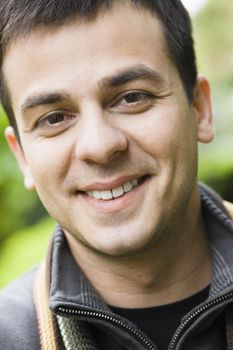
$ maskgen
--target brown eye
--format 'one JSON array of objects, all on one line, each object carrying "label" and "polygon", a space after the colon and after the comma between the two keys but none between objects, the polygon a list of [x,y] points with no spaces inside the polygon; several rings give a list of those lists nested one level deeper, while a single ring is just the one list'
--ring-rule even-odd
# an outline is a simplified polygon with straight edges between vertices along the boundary
[{"label": "brown eye", "polygon": [[48,114],[39,119],[36,124],[35,127],[44,137],[50,137],[58,135],[64,132],[68,129],[73,125],[75,124],[78,119],[76,114],[70,114],[69,112],[63,111],[53,111],[55,112],[50,112],[50,114]]},{"label": "brown eye", "polygon": [[156,98],[155,96],[148,92],[144,91],[138,91],[134,90],[136,91],[131,91],[125,92],[125,93],[118,96],[111,106],[111,108],[114,112],[118,113],[129,114],[134,114],[141,113],[145,112],[155,104]]},{"label": "brown eye", "polygon": [[135,92],[131,92],[133,93],[130,93],[124,96],[124,100],[128,103],[134,103],[145,100],[149,99],[150,95],[145,93]]},{"label": "brown eye", "polygon": [[124,99],[126,103],[138,103],[147,101],[152,99],[152,96],[149,94],[142,92],[131,92],[122,97]]},{"label": "brown eye", "polygon": [[64,121],[64,115],[61,113],[56,113],[49,115],[47,118],[47,122],[50,124],[56,124],[61,122]]}]

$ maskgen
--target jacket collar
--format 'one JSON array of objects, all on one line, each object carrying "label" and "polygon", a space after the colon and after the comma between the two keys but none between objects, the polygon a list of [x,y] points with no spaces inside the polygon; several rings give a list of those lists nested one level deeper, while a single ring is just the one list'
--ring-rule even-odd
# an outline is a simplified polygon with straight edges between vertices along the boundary
[{"label": "jacket collar", "polygon": [[[50,309],[55,312],[59,306],[64,305],[71,307],[75,307],[98,310],[109,312],[110,311],[107,305],[105,305],[101,298],[89,282],[75,261],[71,254],[61,227],[57,225],[52,243],[50,262]],[[219,196],[205,186],[201,185],[200,188],[202,206],[210,244],[212,253],[213,263],[213,276],[210,291],[210,299],[214,298],[218,295],[222,294],[229,290],[233,290],[233,223],[223,205]]]},{"label": "jacket collar", "polygon": [[78,265],[71,254],[64,234],[60,226],[56,227],[52,244],[51,263],[50,269],[51,273],[50,280],[50,307],[54,312],[60,304],[65,304],[70,307],[75,306],[83,307],[84,306],[88,308],[95,309],[108,310],[107,306],[103,302],[97,293],[91,285]]},{"label": "jacket collar", "polygon": [[229,214],[223,205],[220,197],[208,187],[201,185],[201,199],[205,222],[212,255],[212,266],[213,273],[210,291],[210,296],[214,297],[221,292],[225,292],[233,287],[233,258],[232,254],[233,248],[233,222],[231,219]]}]

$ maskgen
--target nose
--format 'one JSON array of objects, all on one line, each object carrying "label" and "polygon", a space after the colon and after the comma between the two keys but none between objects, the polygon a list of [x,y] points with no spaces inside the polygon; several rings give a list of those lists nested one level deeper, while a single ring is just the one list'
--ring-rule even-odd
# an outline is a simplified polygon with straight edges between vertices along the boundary
[{"label": "nose", "polygon": [[101,164],[104,164],[110,161],[116,155],[126,150],[128,146],[128,141],[126,135],[123,130],[118,127],[108,116],[104,116],[97,112],[97,113],[90,115],[86,115],[82,117],[80,121],[79,130],[76,143],[76,156],[79,160],[86,161],[90,161]]}]

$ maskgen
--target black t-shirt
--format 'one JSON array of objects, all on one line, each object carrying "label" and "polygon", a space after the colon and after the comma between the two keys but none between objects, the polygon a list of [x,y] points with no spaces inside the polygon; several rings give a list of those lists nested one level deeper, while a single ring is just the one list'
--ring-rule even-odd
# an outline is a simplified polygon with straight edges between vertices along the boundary
[{"label": "black t-shirt", "polygon": [[159,350],[167,350],[169,344],[176,330],[180,324],[182,318],[195,307],[207,299],[209,292],[209,286],[203,290],[192,296],[183,300],[173,303],[161,306],[148,308],[132,309],[119,308],[115,307],[110,307],[114,312],[124,317],[134,323],[140,329],[158,346]]}]

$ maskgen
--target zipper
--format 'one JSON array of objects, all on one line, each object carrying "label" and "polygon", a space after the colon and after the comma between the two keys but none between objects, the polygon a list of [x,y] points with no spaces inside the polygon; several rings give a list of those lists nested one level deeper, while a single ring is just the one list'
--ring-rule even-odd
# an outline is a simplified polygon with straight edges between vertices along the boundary
[{"label": "zipper", "polygon": [[195,311],[180,325],[172,339],[169,348],[169,350],[175,350],[175,348],[178,342],[181,337],[185,332],[190,324],[192,322],[200,316],[201,314],[214,306],[218,305],[226,301],[232,297],[233,297],[233,292],[230,292],[206,304],[199,308]]},{"label": "zipper", "polygon": [[96,312],[84,310],[79,310],[71,308],[65,307],[58,307],[58,311],[61,313],[74,316],[75,315],[83,317],[88,317],[101,320],[107,321],[127,331],[135,337],[138,341],[138,342],[142,344],[146,350],[156,350],[156,349],[153,344],[146,339],[140,332],[132,328],[123,322],[116,318],[107,314],[100,312]]},{"label": "zipper", "polygon": [[[58,311],[63,314],[68,315],[86,317],[107,321],[127,331],[131,334],[143,345],[145,349],[156,350],[155,346],[150,342],[138,331],[132,328],[123,322],[116,318],[107,314],[100,312],[96,312],[84,310],[79,310],[71,308],[65,307],[58,307]],[[217,298],[210,302],[204,305],[196,310],[186,319],[182,323],[177,330],[170,343],[169,350],[174,350],[178,342],[181,337],[185,332],[190,324],[196,319],[203,313],[207,311],[214,306],[218,305],[224,302],[233,297],[233,292],[229,292],[229,293]]]}]

